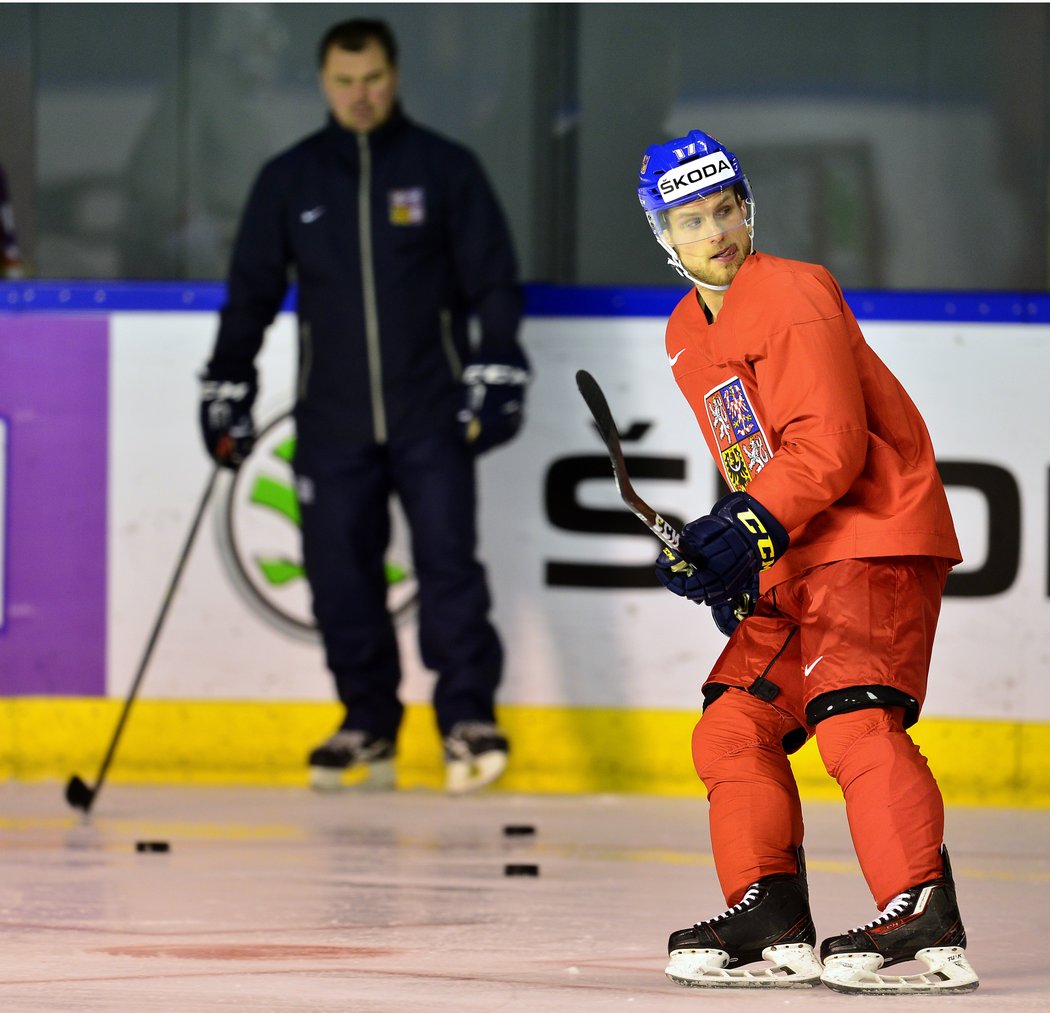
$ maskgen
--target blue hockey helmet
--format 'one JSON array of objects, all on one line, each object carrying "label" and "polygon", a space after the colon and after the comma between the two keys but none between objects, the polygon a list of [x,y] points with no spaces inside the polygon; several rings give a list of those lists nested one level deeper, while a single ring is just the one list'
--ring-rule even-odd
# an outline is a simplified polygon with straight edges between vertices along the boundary
[{"label": "blue hockey helmet", "polygon": [[712,196],[728,188],[736,188],[744,203],[744,223],[753,242],[755,205],[749,182],[740,167],[737,157],[716,139],[700,130],[691,130],[687,136],[650,146],[645,152],[639,173],[638,197],[654,235],[669,256],[669,263],[684,277],[696,284],[721,290],[727,286],[712,286],[692,276],[684,267],[675,248],[667,240],[667,213],[670,208],[695,202]]}]

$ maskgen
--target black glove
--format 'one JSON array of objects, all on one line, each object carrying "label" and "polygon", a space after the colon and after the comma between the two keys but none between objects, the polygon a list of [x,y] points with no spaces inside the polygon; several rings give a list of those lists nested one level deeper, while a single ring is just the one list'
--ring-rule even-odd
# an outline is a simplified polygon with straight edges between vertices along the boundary
[{"label": "black glove", "polygon": [[788,548],[789,536],[782,526],[757,500],[742,491],[725,497],[716,503],[710,514],[688,523],[682,533],[679,553],[665,547],[656,562],[656,574],[662,585],[678,595],[714,606],[730,603],[752,587],[758,573],[774,564]]},{"label": "black glove", "polygon": [[255,442],[255,429],[251,411],[258,389],[254,376],[237,379],[222,377],[207,370],[201,377],[200,419],[205,448],[214,461],[224,467],[236,470],[250,454]]},{"label": "black glove", "polygon": [[705,601],[706,590],[703,579],[694,565],[685,561],[681,555],[665,547],[656,561],[657,575],[664,586],[699,605],[710,604],[713,620],[720,632],[727,637],[731,636],[741,621],[753,614],[759,594],[757,573],[748,589],[732,599]]},{"label": "black glove", "polygon": [[463,372],[464,396],[463,405],[456,418],[462,426],[465,441],[479,454],[512,439],[521,427],[524,416],[525,387],[532,377],[525,357],[519,353],[510,356],[471,363]]},{"label": "black glove", "polygon": [[755,608],[759,594],[757,575],[751,587],[735,598],[729,601],[712,603],[710,607],[713,620],[721,633],[727,637],[731,636],[742,621],[754,613]]}]

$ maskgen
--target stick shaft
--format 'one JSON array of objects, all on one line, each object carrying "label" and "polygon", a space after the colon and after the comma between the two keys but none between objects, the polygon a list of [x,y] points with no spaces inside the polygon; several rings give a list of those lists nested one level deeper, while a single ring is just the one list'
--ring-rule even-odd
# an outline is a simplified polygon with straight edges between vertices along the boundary
[{"label": "stick shaft", "polygon": [[114,755],[126,722],[174,597],[208,503],[210,499],[220,470],[220,466],[214,466],[206,483],[157,615],[105,755],[101,763],[92,796],[98,794]]},{"label": "stick shaft", "polygon": [[634,489],[630,480],[616,427],[606,398],[595,378],[584,369],[576,372],[577,386],[589,409],[609,454],[618,491],[624,503],[663,543],[676,552],[680,551],[680,535],[677,529],[656,512]]}]

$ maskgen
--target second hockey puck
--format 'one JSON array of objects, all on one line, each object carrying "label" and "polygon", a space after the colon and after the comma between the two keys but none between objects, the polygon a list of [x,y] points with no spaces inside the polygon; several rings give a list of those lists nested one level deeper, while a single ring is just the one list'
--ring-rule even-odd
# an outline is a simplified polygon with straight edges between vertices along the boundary
[{"label": "second hockey puck", "polygon": [[146,852],[157,852],[162,853],[170,851],[170,846],[168,841],[137,841],[135,847],[137,852],[143,853]]},{"label": "second hockey puck", "polygon": [[518,837],[535,835],[536,831],[535,826],[527,824],[508,824],[503,827],[503,835],[509,837]]},{"label": "second hockey puck", "polygon": [[504,871],[505,876],[516,876],[535,877],[539,876],[539,868],[538,864],[520,863],[514,864],[505,864]]}]

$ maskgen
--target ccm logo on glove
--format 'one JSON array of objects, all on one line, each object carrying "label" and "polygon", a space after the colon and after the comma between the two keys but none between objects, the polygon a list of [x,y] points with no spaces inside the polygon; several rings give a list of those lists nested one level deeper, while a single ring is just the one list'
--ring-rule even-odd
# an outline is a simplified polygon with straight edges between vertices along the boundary
[{"label": "ccm logo on glove", "polygon": [[751,508],[736,512],[736,519],[750,532],[755,536],[754,547],[758,554],[761,564],[761,569],[765,570],[772,566],[777,557],[777,551],[773,541],[759,517]]},{"label": "ccm logo on glove", "polygon": [[[657,560],[656,571],[660,583],[677,595],[713,606],[734,603],[746,592],[753,598],[757,574],[773,565],[789,546],[789,536],[781,524],[756,500],[746,493],[738,492],[725,497],[714,505],[711,513],[686,525],[683,531],[678,554],[666,548]],[[683,561],[695,564],[691,573],[681,565]]]}]

